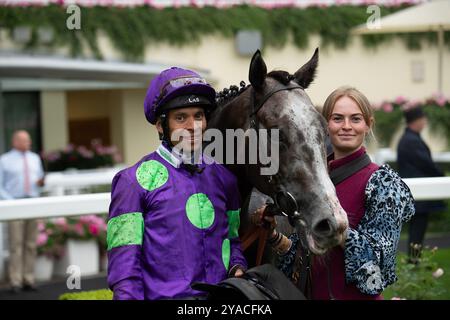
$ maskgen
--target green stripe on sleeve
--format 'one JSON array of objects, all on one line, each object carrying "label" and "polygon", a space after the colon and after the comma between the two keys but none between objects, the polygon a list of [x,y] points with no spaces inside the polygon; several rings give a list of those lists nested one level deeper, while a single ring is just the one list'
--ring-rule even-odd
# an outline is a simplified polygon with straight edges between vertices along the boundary
[{"label": "green stripe on sleeve", "polygon": [[239,236],[238,231],[239,231],[240,223],[240,209],[236,210],[231,210],[226,212],[228,217],[229,231],[228,238],[232,239]]},{"label": "green stripe on sleeve", "polygon": [[108,246],[107,251],[117,247],[128,245],[142,245],[143,238],[144,224],[142,213],[138,212],[134,212],[132,213],[126,213],[119,216],[113,218],[108,221],[107,230],[107,244]]}]

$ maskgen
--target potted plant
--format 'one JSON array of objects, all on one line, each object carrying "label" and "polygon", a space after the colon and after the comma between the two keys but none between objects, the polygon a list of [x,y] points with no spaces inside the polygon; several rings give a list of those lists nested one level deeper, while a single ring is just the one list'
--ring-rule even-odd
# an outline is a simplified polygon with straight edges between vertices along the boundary
[{"label": "potted plant", "polygon": [[66,276],[67,268],[71,265],[79,266],[82,276],[95,274],[100,271],[100,257],[99,244],[106,236],[106,224],[104,218],[94,215],[86,215],[79,217],[59,218],[54,221],[58,230],[62,235],[64,246],[64,253],[61,258],[57,262],[55,268],[55,274],[62,276]]},{"label": "potted plant", "polygon": [[62,171],[70,169],[75,169],[79,170],[88,169],[94,169],[114,166],[122,161],[122,158],[116,146],[105,146],[98,140],[92,140],[90,147],[82,146],[75,146],[70,144],[62,150],[58,150],[47,152],[43,152],[41,155],[47,172]]},{"label": "potted plant", "polygon": [[54,223],[50,220],[38,220],[38,233],[36,241],[37,245],[37,257],[35,263],[35,278],[39,281],[47,281],[51,279],[53,272],[54,262],[62,256],[63,249],[61,237]]}]

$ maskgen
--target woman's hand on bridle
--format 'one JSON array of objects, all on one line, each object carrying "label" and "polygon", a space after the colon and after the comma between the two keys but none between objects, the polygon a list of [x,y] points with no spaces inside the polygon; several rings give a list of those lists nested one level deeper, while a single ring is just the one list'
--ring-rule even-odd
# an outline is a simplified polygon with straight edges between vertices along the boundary
[{"label": "woman's hand on bridle", "polygon": [[269,236],[269,238],[273,236],[276,232],[275,230],[277,223],[274,216],[272,215],[267,215],[266,209],[268,205],[264,205],[259,208],[253,213],[251,215],[251,219],[252,223],[259,227],[266,228],[269,232],[268,238]]}]

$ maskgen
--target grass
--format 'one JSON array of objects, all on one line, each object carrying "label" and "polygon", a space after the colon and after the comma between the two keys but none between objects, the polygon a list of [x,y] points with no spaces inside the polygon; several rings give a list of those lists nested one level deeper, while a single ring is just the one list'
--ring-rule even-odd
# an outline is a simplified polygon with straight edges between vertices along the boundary
[{"label": "grass", "polygon": [[439,279],[442,281],[443,286],[445,290],[442,294],[436,297],[436,299],[450,300],[450,249],[441,249],[436,252],[435,260],[438,264],[444,271],[444,275]]},{"label": "grass", "polygon": [[102,290],[85,291],[74,293],[68,293],[62,294],[59,298],[59,300],[112,300],[113,296],[113,294],[111,290],[107,289],[100,289]]},{"label": "grass", "polygon": [[[432,297],[431,299],[436,300],[450,300],[450,248],[446,248],[444,249],[438,249],[433,257],[433,261],[437,263],[438,267],[442,268],[444,270],[444,274],[438,280],[439,288],[442,288],[442,292],[437,295]],[[393,292],[392,287],[388,287],[383,293],[384,298],[387,300],[391,299],[394,295]],[[401,258],[405,256],[405,253],[400,253],[397,259],[397,263],[399,264]]]}]

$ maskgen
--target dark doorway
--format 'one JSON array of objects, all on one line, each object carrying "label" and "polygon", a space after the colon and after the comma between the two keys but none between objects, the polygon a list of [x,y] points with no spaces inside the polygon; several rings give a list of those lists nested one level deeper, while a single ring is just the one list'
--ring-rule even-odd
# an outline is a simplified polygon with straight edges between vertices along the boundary
[{"label": "dark doorway", "polygon": [[109,118],[94,118],[96,119],[91,119],[69,120],[69,139],[71,143],[77,146],[83,145],[89,148],[93,139],[100,140],[103,145],[108,146],[111,144],[110,133],[110,123]]},{"label": "dark doorway", "polygon": [[39,153],[42,149],[41,129],[40,106],[40,92],[3,92],[0,112],[2,112],[3,124],[3,135],[0,135],[4,140],[3,142],[4,148],[3,152],[7,151],[11,149],[11,139],[14,131],[21,129],[25,130],[30,134],[32,141],[32,151]]}]

